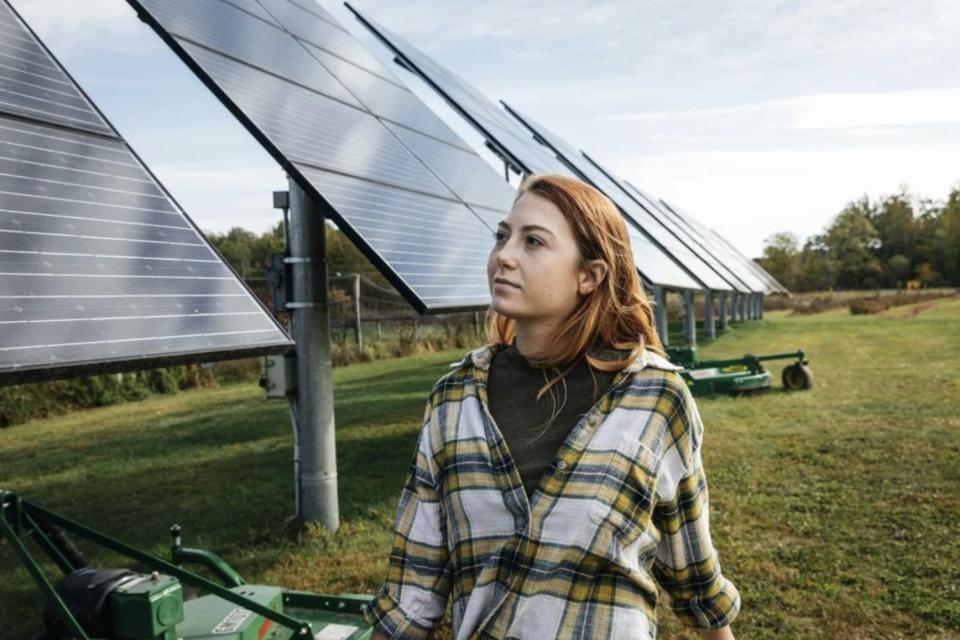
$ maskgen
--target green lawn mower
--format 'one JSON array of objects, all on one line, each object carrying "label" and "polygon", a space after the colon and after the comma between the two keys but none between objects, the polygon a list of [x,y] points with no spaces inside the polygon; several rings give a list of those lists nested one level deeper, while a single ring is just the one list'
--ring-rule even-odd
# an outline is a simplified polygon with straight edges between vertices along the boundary
[{"label": "green lawn mower", "polygon": [[756,356],[750,353],[738,358],[699,361],[695,347],[667,347],[667,355],[671,362],[684,368],[682,375],[695,396],[701,396],[715,394],[729,394],[734,395],[762,390],[770,388],[772,383],[772,375],[761,363],[777,360],[794,359],[793,363],[784,368],[781,378],[784,389],[790,391],[807,390],[813,387],[813,374],[803,351]]},{"label": "green lawn mower", "polygon": [[[363,618],[361,612],[372,596],[353,594],[324,595],[269,586],[250,585],[213,552],[182,547],[180,527],[172,527],[172,563],[152,556],[20,498],[16,493],[0,490],[0,539],[6,539],[47,598],[34,640],[369,640],[373,631]],[[66,533],[122,555],[147,572],[124,569],[93,569]],[[65,576],[53,586],[27,545],[32,541]],[[218,578],[222,585],[181,568],[185,564],[201,565]],[[204,594],[194,598],[184,592]]]}]

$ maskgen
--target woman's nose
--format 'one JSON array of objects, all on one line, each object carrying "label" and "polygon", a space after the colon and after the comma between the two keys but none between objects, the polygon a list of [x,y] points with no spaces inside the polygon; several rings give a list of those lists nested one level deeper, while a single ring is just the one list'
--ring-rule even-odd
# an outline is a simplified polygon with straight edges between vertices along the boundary
[{"label": "woman's nose", "polygon": [[516,266],[516,259],[510,243],[508,241],[496,254],[496,261],[499,267],[512,268]]}]

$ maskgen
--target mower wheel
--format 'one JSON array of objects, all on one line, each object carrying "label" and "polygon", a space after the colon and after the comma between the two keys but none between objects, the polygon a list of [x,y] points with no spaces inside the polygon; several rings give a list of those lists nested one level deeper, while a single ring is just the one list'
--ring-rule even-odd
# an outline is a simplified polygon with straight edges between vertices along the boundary
[{"label": "mower wheel", "polygon": [[813,387],[813,373],[808,365],[798,362],[784,368],[782,374],[782,382],[785,389],[789,391],[807,390]]}]

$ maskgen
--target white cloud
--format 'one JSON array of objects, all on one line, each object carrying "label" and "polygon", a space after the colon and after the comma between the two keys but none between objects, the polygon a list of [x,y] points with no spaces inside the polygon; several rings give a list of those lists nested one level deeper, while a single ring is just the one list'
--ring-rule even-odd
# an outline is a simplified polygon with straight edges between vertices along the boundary
[{"label": "white cloud", "polygon": [[960,123],[960,88],[886,92],[833,93],[801,96],[720,107],[683,110],[628,113],[617,113],[606,116],[605,120],[671,124],[680,126],[712,121],[724,123],[723,128],[740,125],[752,128],[763,127],[806,130],[825,129],[877,129],[899,126]]},{"label": "white cloud", "polygon": [[122,0],[31,0],[18,3],[17,8],[23,17],[57,55],[80,52],[93,46],[102,51],[133,53],[143,55],[157,49],[163,43],[155,42],[155,38],[144,38],[144,33],[150,31],[139,20],[134,10]]}]

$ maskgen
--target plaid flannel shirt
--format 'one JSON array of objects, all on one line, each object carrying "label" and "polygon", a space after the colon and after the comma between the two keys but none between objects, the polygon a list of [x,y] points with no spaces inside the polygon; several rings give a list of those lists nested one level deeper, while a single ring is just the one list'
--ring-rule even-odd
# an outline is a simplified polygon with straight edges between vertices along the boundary
[{"label": "plaid flannel shirt", "polygon": [[455,640],[648,639],[656,637],[657,583],[668,594],[670,607],[685,624],[700,628],[720,628],[730,623],[739,612],[740,598],[735,586],[722,575],[709,532],[707,486],[700,455],[703,427],[695,404],[676,367],[653,352],[646,352],[616,376],[611,388],[571,431],[529,500],[503,439],[488,410],[486,382],[492,357],[503,346],[493,344],[473,351],[437,382],[430,395],[414,460],[399,501],[386,581],[364,612],[367,620],[393,640],[427,639],[452,597],[452,626]]}]

